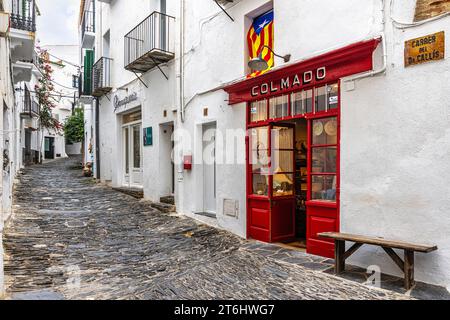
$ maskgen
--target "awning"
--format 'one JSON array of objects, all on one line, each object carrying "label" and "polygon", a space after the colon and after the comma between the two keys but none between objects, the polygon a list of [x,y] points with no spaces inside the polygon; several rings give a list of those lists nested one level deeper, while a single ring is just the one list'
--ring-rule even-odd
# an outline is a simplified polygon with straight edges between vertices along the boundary
[{"label": "awning", "polygon": [[229,95],[229,105],[252,101],[276,95],[297,91],[304,87],[314,86],[332,82],[344,77],[368,71],[373,70],[373,53],[382,39],[378,38],[352,44],[317,56],[309,59],[275,69],[255,78],[247,79],[235,82],[224,87],[224,89]]}]

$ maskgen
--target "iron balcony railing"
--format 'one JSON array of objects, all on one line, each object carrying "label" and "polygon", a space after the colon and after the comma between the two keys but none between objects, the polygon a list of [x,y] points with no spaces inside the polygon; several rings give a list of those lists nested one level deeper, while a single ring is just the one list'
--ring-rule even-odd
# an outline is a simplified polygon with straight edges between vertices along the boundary
[{"label": "iron balcony railing", "polygon": [[112,90],[111,81],[111,66],[112,58],[102,57],[93,65],[93,89],[92,96],[101,96],[107,93]]},{"label": "iron balcony railing", "polygon": [[166,62],[174,58],[174,44],[171,38],[171,32],[174,27],[175,18],[159,12],[154,12],[125,36],[125,69],[138,72],[144,72],[161,63]]},{"label": "iron balcony railing", "polygon": [[82,39],[84,39],[85,34],[88,33],[95,33],[95,12],[93,11],[85,11],[84,14],[82,24]]},{"label": "iron balcony railing", "polygon": [[35,0],[12,0],[11,23],[11,28],[16,29],[32,32],[36,32],[36,9]]},{"label": "iron balcony railing", "polygon": [[25,88],[25,92],[23,100],[23,105],[21,114],[32,117],[35,116],[35,117],[39,116],[40,111],[40,107],[39,103],[38,103],[31,98],[31,95],[29,90],[26,86]]}]

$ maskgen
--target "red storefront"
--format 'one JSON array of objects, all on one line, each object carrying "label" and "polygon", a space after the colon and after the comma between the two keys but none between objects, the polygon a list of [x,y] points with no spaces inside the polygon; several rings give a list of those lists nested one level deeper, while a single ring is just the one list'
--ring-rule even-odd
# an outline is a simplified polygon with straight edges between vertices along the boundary
[{"label": "red storefront", "polygon": [[319,232],[340,231],[340,147],[341,87],[340,78],[372,70],[373,66],[373,53],[380,41],[376,39],[354,44],[304,61],[271,71],[258,77],[232,84],[225,89],[229,95],[230,105],[246,102],[247,106],[247,229],[247,237],[266,242],[303,243],[309,253],[334,258],[334,243],[317,237]]}]

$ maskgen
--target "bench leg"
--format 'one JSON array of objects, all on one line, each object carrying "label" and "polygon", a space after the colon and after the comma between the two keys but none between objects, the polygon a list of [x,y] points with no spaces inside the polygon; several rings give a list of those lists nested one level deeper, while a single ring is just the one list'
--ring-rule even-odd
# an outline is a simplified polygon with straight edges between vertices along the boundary
[{"label": "bench leg", "polygon": [[345,271],[345,241],[336,240],[335,243],[335,272],[336,274],[340,274]]},{"label": "bench leg", "polygon": [[404,266],[405,284],[405,288],[406,290],[410,290],[415,284],[414,277],[414,251],[410,251],[406,250],[404,252]]}]

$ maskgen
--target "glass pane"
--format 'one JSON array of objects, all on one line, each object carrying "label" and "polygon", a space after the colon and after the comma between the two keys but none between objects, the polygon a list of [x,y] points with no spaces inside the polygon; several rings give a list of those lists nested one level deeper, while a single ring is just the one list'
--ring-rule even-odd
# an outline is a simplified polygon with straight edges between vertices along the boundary
[{"label": "glass pane", "polygon": [[312,173],[336,173],[337,159],[337,147],[324,147],[322,148],[313,148],[312,161]]},{"label": "glass pane", "polygon": [[258,101],[251,104],[250,112],[251,118],[251,122],[254,122],[267,120],[267,101],[265,100],[263,101]]},{"label": "glass pane", "polygon": [[324,86],[322,87],[316,88],[315,93],[315,111],[316,113],[326,111],[327,102],[326,101],[326,86]]},{"label": "glass pane", "polygon": [[305,113],[303,99],[303,92],[296,92],[298,93],[293,93],[291,99],[292,103],[291,107],[293,116],[297,115],[301,115]]},{"label": "glass pane", "polygon": [[313,91],[312,89],[303,92],[304,106],[305,112],[308,113],[312,113],[313,111]]},{"label": "glass pane", "polygon": [[140,141],[140,126],[134,126],[133,129],[133,160],[134,168],[141,168],[141,164]]},{"label": "glass pane", "polygon": [[272,145],[274,149],[294,149],[294,128],[284,127],[274,127],[272,131]]},{"label": "glass pane", "polygon": [[294,195],[293,174],[278,174],[273,176],[273,196],[275,197],[288,196],[292,196]]},{"label": "glass pane", "polygon": [[131,113],[123,116],[123,124],[127,124],[133,122],[138,121],[142,119],[142,114],[140,110],[139,112]]},{"label": "glass pane", "polygon": [[313,122],[313,130],[312,134],[313,136],[313,145],[332,145],[337,144],[337,132],[338,134],[337,117],[332,117],[334,118],[330,118],[315,120]]},{"label": "glass pane", "polygon": [[251,150],[268,150],[268,134],[269,128],[267,127],[258,127],[260,128],[255,128],[249,129],[250,144]]},{"label": "glass pane", "polygon": [[336,176],[312,176],[312,200],[326,201],[331,202],[336,202]]},{"label": "glass pane", "polygon": [[338,108],[339,98],[338,94],[339,92],[339,88],[337,83],[335,84],[334,84],[327,86],[328,96],[328,108],[329,110],[336,109]]},{"label": "glass pane", "polygon": [[252,163],[251,161],[252,168],[252,172],[256,174],[268,174],[269,170],[269,162],[268,151],[266,150],[252,150],[251,157],[252,155]]},{"label": "glass pane", "polygon": [[261,127],[259,128],[253,128],[249,130],[249,135],[251,140],[250,151],[250,157],[252,168],[253,173],[263,174],[267,174],[270,160],[268,154],[268,133],[269,127]]},{"label": "glass pane", "polygon": [[129,136],[129,130],[130,129],[126,128],[124,130],[125,149],[125,170],[126,174],[129,174],[130,162],[130,158],[129,160],[130,155]]},{"label": "glass pane", "polygon": [[274,151],[273,154],[273,161],[272,166],[274,170],[275,173],[285,172],[286,173],[294,172],[294,152],[292,151]]},{"label": "glass pane", "polygon": [[269,179],[267,175],[263,175],[255,174],[253,176],[253,194],[255,195],[264,196],[268,196],[268,191]]},{"label": "glass pane", "polygon": [[287,96],[282,96],[274,98],[269,99],[270,109],[270,118],[275,119],[273,118],[278,118],[287,117],[289,108],[288,103],[288,96],[286,95]]}]

